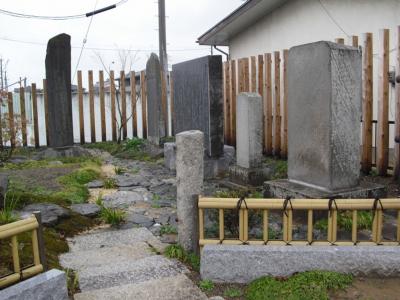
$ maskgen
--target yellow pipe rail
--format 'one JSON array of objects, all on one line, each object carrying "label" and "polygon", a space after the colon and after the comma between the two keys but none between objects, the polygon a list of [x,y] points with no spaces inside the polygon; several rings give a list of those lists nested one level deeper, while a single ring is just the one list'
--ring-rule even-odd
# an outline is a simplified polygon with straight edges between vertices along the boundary
[{"label": "yellow pipe rail", "polygon": [[[44,268],[39,249],[39,241],[38,237],[39,223],[35,216],[32,217],[1,226],[0,227],[0,239],[11,239],[11,250],[13,261],[13,273],[9,275],[0,278],[0,289],[22,280],[43,272]],[[21,270],[18,241],[17,235],[26,232],[31,232],[32,240],[33,266]]]},{"label": "yellow pipe rail", "polygon": [[[258,245],[355,245],[363,246],[368,245],[400,245],[400,199],[395,198],[379,199],[339,199],[335,200],[325,199],[259,199],[247,198],[243,199],[235,198],[212,198],[199,196],[198,204],[199,212],[199,245],[202,247],[207,244],[218,244],[239,245],[243,244]],[[358,241],[357,236],[358,210],[369,210],[373,211],[372,237],[371,241]],[[382,241],[383,215],[383,211],[388,209],[397,210],[397,228],[396,241]],[[313,212],[316,210],[323,210],[328,211],[328,218],[327,241],[313,240]],[[218,209],[219,214],[219,239],[209,239],[205,238],[204,229],[204,209]],[[293,210],[307,210],[307,236],[305,241],[294,241],[292,236],[293,228]],[[248,210],[262,210],[263,227],[263,235],[262,240],[249,240],[248,235],[249,230],[248,225]],[[224,222],[224,209],[238,209],[239,223],[239,235],[237,239],[225,239]],[[347,241],[337,241],[338,211],[352,211],[352,219],[351,240]],[[283,227],[283,236],[282,240],[271,240],[268,233],[269,212],[274,211],[283,211],[282,221]]]}]

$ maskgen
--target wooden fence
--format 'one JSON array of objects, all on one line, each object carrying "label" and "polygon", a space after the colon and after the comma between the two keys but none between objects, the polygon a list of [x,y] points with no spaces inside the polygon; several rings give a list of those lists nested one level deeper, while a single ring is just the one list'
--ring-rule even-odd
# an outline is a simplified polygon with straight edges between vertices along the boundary
[{"label": "wooden fence", "polygon": [[[230,145],[236,145],[236,98],[238,93],[245,92],[257,92],[263,97],[264,123],[264,154],[273,155],[283,158],[287,157],[288,150],[287,99],[288,92],[287,71],[288,49],[281,51],[277,51],[225,62],[223,67],[224,99],[224,128],[225,142]],[[389,56],[390,52],[396,51],[396,70],[398,75],[400,71],[400,25],[397,31],[397,40],[392,42],[396,45],[393,49],[389,49],[389,29],[381,29],[379,36],[375,41],[379,46],[379,53],[373,54],[373,45],[374,41],[372,33],[365,33],[362,37],[362,62],[363,66],[362,109],[361,168],[363,172],[369,173],[375,165],[379,175],[386,175],[389,169],[393,169],[396,177],[400,176],[400,143],[394,143],[394,164],[389,167],[389,125],[394,125],[395,135],[400,138],[400,84],[396,84],[395,98],[396,113],[393,121],[389,121]],[[359,36],[352,36],[348,45],[359,47]],[[373,71],[377,66],[379,82],[373,82]],[[373,119],[374,100],[376,102],[378,110],[377,120]],[[373,91],[374,83],[377,87],[377,97],[374,98]],[[338,38],[335,42],[344,44],[344,39]],[[378,58],[377,63],[373,61],[373,57]]]},{"label": "wooden fence", "polygon": [[[110,140],[115,141],[119,138],[123,140],[129,137],[140,137],[147,138],[147,102],[146,79],[145,70],[138,73],[131,71],[127,80],[124,70],[118,73],[118,80],[113,70],[108,73],[108,79],[104,80],[104,71],[99,70],[96,85],[94,85],[95,75],[93,71],[89,69],[87,76],[88,88],[84,90],[82,70],[77,72],[77,84],[76,89],[72,89],[72,95],[77,98],[77,106],[75,107],[78,111],[77,118],[73,117],[74,126],[79,132],[79,142],[83,144],[89,142],[93,143]],[[0,133],[0,147],[7,146],[15,147],[20,146],[31,146],[49,145],[48,132],[48,115],[47,106],[48,100],[46,79],[43,79],[43,90],[38,90],[35,83],[26,88],[21,87],[17,93],[8,92],[3,94],[1,103],[0,122],[2,129]],[[164,76],[162,76],[162,96],[164,119],[168,121],[168,94]],[[84,122],[89,122],[90,138],[86,136],[87,127]],[[138,106],[141,106],[140,125],[138,119]],[[88,99],[88,109],[85,110],[85,95]],[[27,130],[27,125],[31,126],[33,130]],[[128,136],[128,126],[132,126],[129,130],[131,136]],[[101,134],[96,134],[96,128],[100,130]],[[106,97],[110,106],[107,108]],[[30,108],[28,116],[26,107]],[[165,121],[167,126],[172,122]],[[44,111],[41,117],[39,111]],[[109,116],[108,125],[106,116]],[[38,101],[39,97],[44,101]],[[141,127],[141,133],[138,132]]]}]

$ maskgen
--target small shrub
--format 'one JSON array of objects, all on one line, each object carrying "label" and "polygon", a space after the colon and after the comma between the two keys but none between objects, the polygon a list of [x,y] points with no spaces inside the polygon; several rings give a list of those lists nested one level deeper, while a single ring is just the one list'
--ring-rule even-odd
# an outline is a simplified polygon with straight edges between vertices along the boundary
[{"label": "small shrub", "polygon": [[18,202],[18,198],[11,196],[6,193],[4,199],[3,208],[0,212],[0,225],[2,225],[14,222],[18,220],[18,217],[12,212],[16,209]]},{"label": "small shrub", "polygon": [[125,212],[121,210],[117,209],[107,208],[103,206],[102,206],[100,215],[102,219],[105,223],[109,224],[112,226],[118,227],[119,226],[124,222],[125,218]]},{"label": "small shrub", "polygon": [[77,273],[71,269],[67,269],[65,270],[67,281],[67,287],[69,296],[71,296],[71,297],[80,290],[79,285],[79,278]]},{"label": "small shrub", "polygon": [[115,167],[114,170],[115,174],[120,175],[124,173],[125,173],[125,169],[121,167]]},{"label": "small shrub", "polygon": [[127,139],[124,144],[124,150],[127,151],[133,150],[134,151],[138,151],[143,144],[144,142],[144,140],[139,138],[134,138],[130,139]]},{"label": "small shrub", "polygon": [[199,282],[199,286],[201,290],[206,291],[212,291],[214,288],[214,283],[210,280],[203,280]]},{"label": "small shrub", "polygon": [[161,205],[157,203],[154,203],[150,206],[153,208],[161,208]]},{"label": "small shrub", "polygon": [[198,272],[200,268],[200,257],[193,253],[189,253],[185,251],[181,245],[169,245],[165,250],[164,255],[170,258],[176,259],[180,261],[189,265],[194,270]]},{"label": "small shrub", "polygon": [[238,289],[234,288],[230,288],[228,289],[224,292],[224,296],[227,297],[234,298],[243,296],[242,295],[242,291]]},{"label": "small shrub", "polygon": [[104,206],[103,203],[103,198],[101,193],[100,192],[96,199],[96,202],[95,202],[98,206],[102,207]]},{"label": "small shrub", "polygon": [[104,188],[107,189],[112,189],[116,188],[116,183],[115,179],[111,178],[106,178],[104,181]]},{"label": "small shrub", "polygon": [[168,225],[162,225],[160,229],[160,235],[169,234],[177,234],[177,230],[174,226]]}]

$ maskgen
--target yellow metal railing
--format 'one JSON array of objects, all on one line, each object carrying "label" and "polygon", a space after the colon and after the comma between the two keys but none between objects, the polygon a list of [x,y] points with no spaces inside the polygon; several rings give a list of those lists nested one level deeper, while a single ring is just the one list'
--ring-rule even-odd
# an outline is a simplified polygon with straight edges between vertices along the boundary
[{"label": "yellow metal railing", "polygon": [[[13,261],[13,273],[0,278],[0,288],[5,287],[24,279],[31,277],[44,271],[45,267],[44,268],[45,263],[44,254],[43,243],[40,220],[40,214],[37,216],[33,215],[32,217],[4,225],[0,226],[0,240],[9,239],[11,238],[11,249]],[[33,265],[23,269],[20,264],[19,253],[18,235],[27,232],[31,232],[32,242]]]},{"label": "yellow metal railing", "polygon": [[[260,245],[400,245],[400,199],[312,199],[277,199],[227,198],[208,198],[200,196],[198,201],[199,215],[199,245],[202,247],[207,244],[222,244],[239,245],[243,244]],[[373,214],[372,231],[372,239],[369,241],[359,241],[357,238],[357,211],[371,210]],[[396,241],[383,241],[382,237],[383,219],[383,210],[397,210],[397,228]],[[237,239],[225,239],[224,210],[237,208],[239,217],[239,234]],[[219,213],[219,238],[209,239],[205,238],[204,215],[206,209],[218,209]],[[352,211],[352,229],[351,240],[337,241],[338,211]],[[292,232],[293,220],[293,210],[307,211],[307,231],[306,240],[293,240]],[[313,235],[313,223],[314,211],[328,211],[328,219],[327,240],[314,240]],[[263,238],[258,240],[249,240],[249,233],[248,215],[250,210],[261,210],[263,222]],[[283,211],[282,218],[283,236],[283,240],[270,240],[268,231],[269,213],[272,211]]]}]

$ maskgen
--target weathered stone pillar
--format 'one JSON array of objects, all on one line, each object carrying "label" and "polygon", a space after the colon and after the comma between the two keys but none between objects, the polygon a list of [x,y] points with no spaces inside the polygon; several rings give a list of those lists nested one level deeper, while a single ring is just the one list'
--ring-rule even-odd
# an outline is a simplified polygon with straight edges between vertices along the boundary
[{"label": "weathered stone pillar", "polygon": [[73,140],[72,106],[71,89],[71,53],[70,36],[66,34],[60,34],[49,40],[47,47],[47,51],[45,63],[46,67],[47,90],[48,96],[48,113],[49,143],[50,147],[56,147],[73,146]]},{"label": "weathered stone pillar", "polygon": [[199,237],[198,232],[198,213],[197,196],[202,193],[204,170],[204,135],[201,131],[195,130],[182,132],[176,135],[176,146],[177,152],[176,159],[177,193],[178,236],[178,242],[188,251],[198,252],[198,241]]},{"label": "weathered stone pillar", "polygon": [[162,98],[161,70],[158,56],[156,54],[152,53],[146,65],[147,90],[148,120],[148,140],[152,143],[158,145],[160,144],[160,140],[166,136],[166,129],[163,111]]}]

